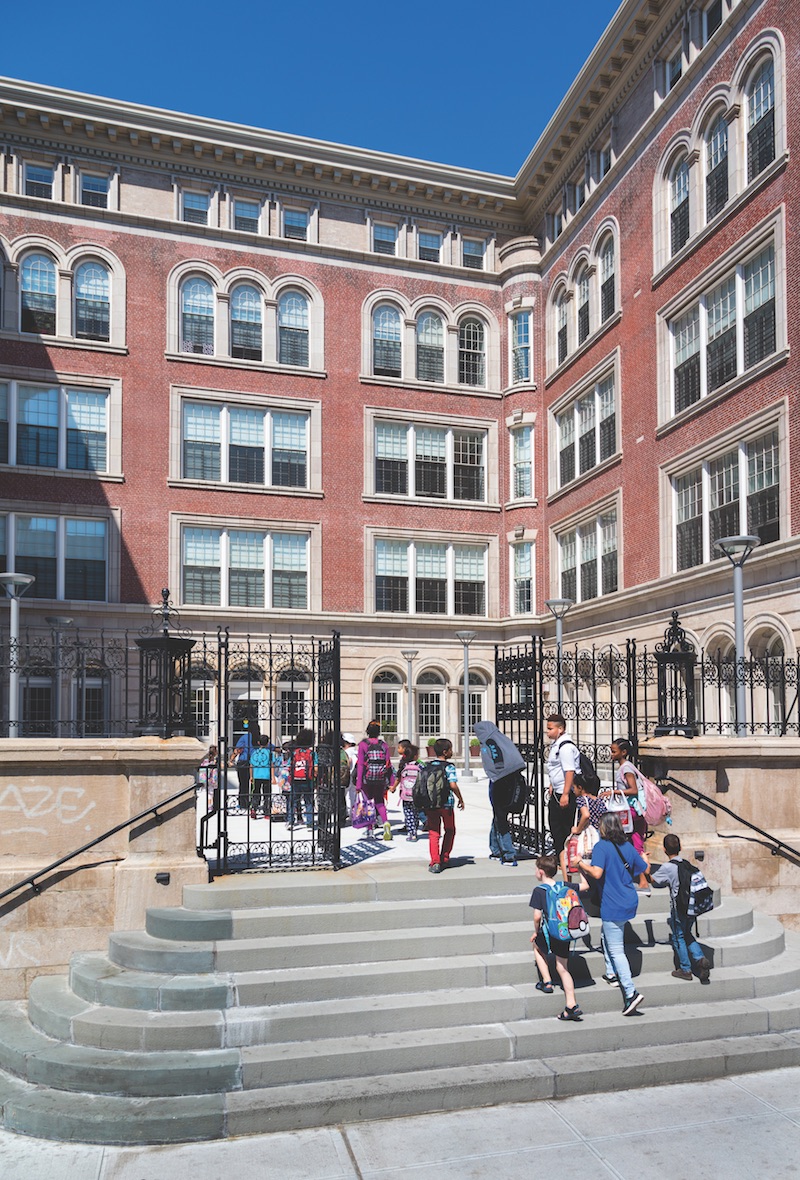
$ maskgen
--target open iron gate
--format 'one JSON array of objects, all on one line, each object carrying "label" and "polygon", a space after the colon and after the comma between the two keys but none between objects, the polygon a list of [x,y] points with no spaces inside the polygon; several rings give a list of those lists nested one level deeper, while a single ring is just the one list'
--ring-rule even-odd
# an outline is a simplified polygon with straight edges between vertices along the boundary
[{"label": "open iron gate", "polygon": [[[197,655],[216,694],[218,751],[209,793],[209,812],[201,819],[201,845],[209,859],[212,873],[289,868],[339,867],[341,823],[344,798],[339,783],[340,733],[340,637],[336,631],[330,640],[264,637],[231,638],[227,630],[218,633],[216,649],[206,645]],[[253,742],[268,740],[272,763],[266,783],[246,782],[230,764],[237,741],[248,728]],[[303,730],[313,731],[314,780],[300,784],[291,774],[291,761],[284,748]]]}]

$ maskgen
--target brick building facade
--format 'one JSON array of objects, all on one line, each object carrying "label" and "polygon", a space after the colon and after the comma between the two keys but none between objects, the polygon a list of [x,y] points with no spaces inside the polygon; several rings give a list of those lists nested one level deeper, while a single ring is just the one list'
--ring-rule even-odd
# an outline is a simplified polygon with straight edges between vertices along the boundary
[{"label": "brick building facade", "polygon": [[671,0],[624,3],[515,178],[494,176],[10,81],[0,84],[1,417],[5,425],[0,479],[1,567],[36,574],[24,608],[29,623],[66,610],[81,627],[137,625],[166,584],[191,627],[277,635],[343,633],[344,726],[358,730],[375,712],[404,731],[411,643],[416,735],[459,731],[462,660],[458,628],[472,629],[473,711],[491,716],[493,645],[553,631],[546,598],[573,598],[565,636],[588,644],[657,639],[674,606],[697,644],[730,652],[733,640],[730,565],[712,546],[718,536],[755,532],[763,541],[745,567],[747,642],[754,652],[797,654],[798,499],[789,474],[800,431],[795,177],[797,102],[787,76],[800,48],[800,11],[787,0],[717,0],[704,6]]}]

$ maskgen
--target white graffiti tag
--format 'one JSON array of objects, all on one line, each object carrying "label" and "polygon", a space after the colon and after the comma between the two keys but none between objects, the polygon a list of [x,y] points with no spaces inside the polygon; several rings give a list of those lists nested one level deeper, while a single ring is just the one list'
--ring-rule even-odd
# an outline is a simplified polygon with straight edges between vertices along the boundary
[{"label": "white graffiti tag", "polygon": [[[71,825],[80,821],[96,807],[95,801],[83,798],[88,794],[84,788],[61,786],[55,788],[46,786],[17,786],[11,783],[0,789],[0,812],[9,813],[2,825],[6,835],[22,832],[40,832],[46,835],[46,828],[30,824],[30,820],[40,820],[51,816],[60,824]],[[14,820],[19,817],[27,822],[23,826],[14,827]]]}]

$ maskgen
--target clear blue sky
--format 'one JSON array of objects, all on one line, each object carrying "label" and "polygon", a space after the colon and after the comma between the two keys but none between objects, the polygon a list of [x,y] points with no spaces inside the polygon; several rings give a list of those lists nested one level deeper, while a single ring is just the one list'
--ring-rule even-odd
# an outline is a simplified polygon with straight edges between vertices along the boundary
[{"label": "clear blue sky", "polygon": [[142,0],[119,4],[66,4],[60,0],[5,5],[0,70],[6,76],[312,137],[507,174],[515,174],[617,8],[616,0],[518,0],[416,0],[383,4],[354,0],[262,0],[196,0],[192,3]]}]

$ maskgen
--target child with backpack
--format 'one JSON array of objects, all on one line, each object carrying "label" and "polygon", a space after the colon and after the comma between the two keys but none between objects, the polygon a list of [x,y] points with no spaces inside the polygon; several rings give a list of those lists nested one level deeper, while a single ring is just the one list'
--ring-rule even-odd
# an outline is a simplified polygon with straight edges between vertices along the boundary
[{"label": "child with backpack", "polygon": [[[565,994],[565,1007],[558,1016],[558,1020],[581,1022],[583,1013],[576,1001],[574,983],[568,965],[571,938],[558,936],[570,933],[563,920],[564,902],[570,900],[566,895],[575,893],[569,887],[554,880],[558,869],[557,857],[553,854],[545,854],[536,860],[536,876],[539,882],[533,890],[529,904],[534,911],[534,931],[531,940],[540,980],[536,985],[537,989],[547,994],[552,994],[553,989],[548,960],[548,953],[554,954],[556,967]],[[558,913],[560,900],[562,913]],[[575,904],[579,903],[575,894]]]},{"label": "child with backpack", "polygon": [[[383,837],[386,842],[392,840],[392,831],[386,811],[386,793],[394,778],[394,773],[387,744],[380,736],[381,724],[374,719],[367,726],[366,737],[359,742],[356,767],[356,787],[367,799],[373,801],[377,818],[383,826]],[[367,828],[368,836],[372,836],[372,826]]]},{"label": "child with backpack", "polygon": [[408,842],[417,842],[418,813],[413,801],[414,786],[421,770],[421,765],[418,760],[419,754],[419,749],[409,741],[404,741],[398,771],[398,779],[399,795],[403,811]]},{"label": "child with backpack", "polygon": [[314,734],[311,729],[300,729],[293,741],[287,744],[286,748],[289,764],[290,797],[291,801],[288,828],[301,827],[305,824],[309,829],[313,829],[314,797],[314,783],[316,763],[316,756],[313,748]]},{"label": "child with backpack", "polygon": [[440,874],[449,861],[456,833],[454,811],[456,804],[460,810],[464,810],[464,802],[457,783],[457,774],[455,766],[450,760],[453,752],[449,739],[439,738],[434,744],[435,758],[425,764],[414,785],[413,802],[418,809],[425,812],[429,838],[429,852],[430,856],[429,873]]},{"label": "child with backpack", "polygon": [[670,888],[671,911],[669,921],[672,945],[679,965],[672,973],[673,977],[687,981],[693,981],[692,967],[696,968],[700,983],[706,985],[710,983],[711,965],[693,934],[692,927],[699,913],[708,912],[713,906],[713,895],[700,870],[680,856],[681,842],[677,835],[670,833],[663,838],[664,852],[671,858],[648,877],[655,888]]}]

